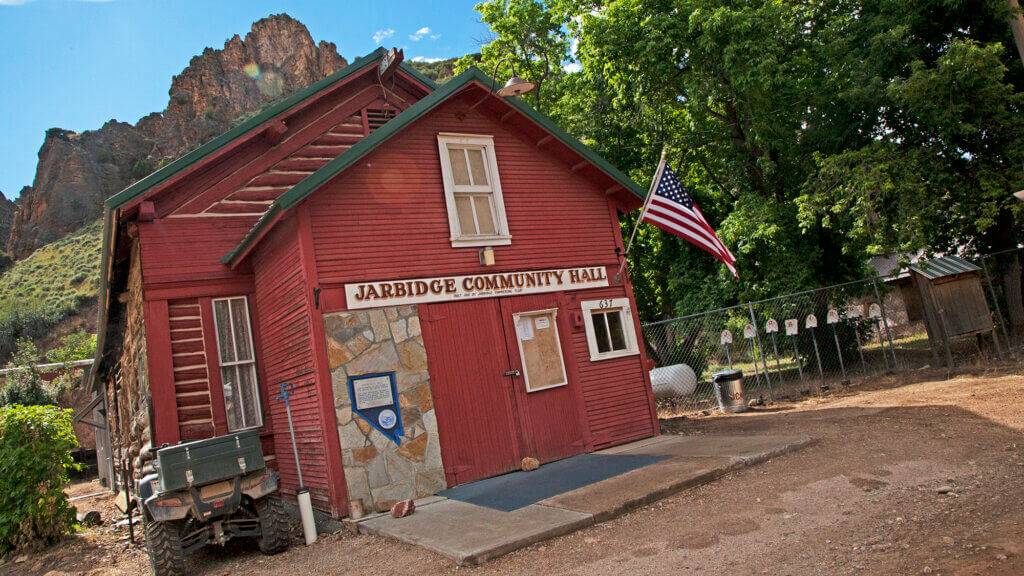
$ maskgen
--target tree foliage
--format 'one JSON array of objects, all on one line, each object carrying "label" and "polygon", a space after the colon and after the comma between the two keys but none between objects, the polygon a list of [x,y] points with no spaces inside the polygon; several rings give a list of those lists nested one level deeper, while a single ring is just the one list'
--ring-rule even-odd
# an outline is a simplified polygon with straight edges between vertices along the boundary
[{"label": "tree foliage", "polygon": [[[479,63],[473,54],[462,58],[456,65],[456,73],[474,65],[482,66],[487,72],[494,72],[494,68],[503,58],[508,58],[518,75],[536,83],[537,87],[527,98],[540,111],[545,111],[554,100],[554,96],[549,94],[553,87],[565,75],[561,65],[569,56],[570,41],[564,31],[561,13],[550,9],[540,0],[493,0],[475,5],[482,21],[489,25],[496,38],[482,48]],[[504,65],[495,74],[498,89],[511,74],[512,69]]]},{"label": "tree foliage", "polygon": [[69,504],[64,489],[69,483],[68,471],[76,467],[69,452],[77,445],[71,421],[71,411],[48,406],[12,406],[0,407],[0,492],[3,496],[0,500],[0,557],[16,549],[29,549],[54,542],[73,527],[76,511]]},{"label": "tree foliage", "polygon": [[[738,260],[739,282],[707,254],[655,228],[642,225],[629,258],[638,305],[645,320],[696,311],[790,291],[812,288],[866,276],[869,256],[915,250],[983,252],[1011,247],[1024,240],[1024,206],[1013,202],[1009,192],[1024,188],[1023,68],[1014,50],[1004,0],[554,0],[491,0],[476,7],[496,38],[481,50],[485,66],[510,56],[521,76],[541,84],[539,91],[524,98],[643,184],[649,183],[663,146],[668,146],[668,160]],[[624,235],[630,233],[636,214],[623,218]]]}]

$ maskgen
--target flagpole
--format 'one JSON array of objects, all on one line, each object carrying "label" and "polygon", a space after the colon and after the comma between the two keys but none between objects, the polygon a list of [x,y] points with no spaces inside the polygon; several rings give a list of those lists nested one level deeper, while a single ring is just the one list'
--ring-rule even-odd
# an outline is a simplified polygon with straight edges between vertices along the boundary
[{"label": "flagpole", "polygon": [[625,251],[623,255],[623,259],[614,278],[614,283],[618,283],[623,272],[626,262],[626,257],[628,256],[638,228],[652,199],[654,191],[664,169],[668,148],[666,144],[663,148],[658,166],[656,170],[640,213],[635,224],[631,234]]}]

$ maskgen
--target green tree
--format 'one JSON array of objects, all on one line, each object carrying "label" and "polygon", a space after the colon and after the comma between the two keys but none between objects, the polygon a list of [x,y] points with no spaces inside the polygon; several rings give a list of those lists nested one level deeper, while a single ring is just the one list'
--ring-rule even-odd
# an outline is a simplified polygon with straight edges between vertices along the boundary
[{"label": "green tree", "polygon": [[[496,64],[507,57],[514,66],[518,75],[537,84],[537,88],[526,97],[542,112],[556,99],[555,94],[549,95],[554,83],[564,75],[562,66],[569,56],[570,41],[564,30],[564,22],[559,12],[550,9],[544,2],[536,0],[493,0],[475,5],[483,22],[489,25],[492,32],[496,35],[495,39],[482,47],[480,61],[473,55],[466,56],[456,63],[456,73],[461,72],[472,66],[480,66],[490,74]],[[497,83],[503,83],[503,71],[510,75],[511,71],[504,67],[498,71]]]},{"label": "green tree", "polygon": [[[737,303],[744,300],[864,277],[870,255],[919,249],[989,251],[1021,242],[1022,206],[1012,204],[1008,192],[1024,187],[1020,108],[1024,71],[1012,50],[1006,3],[1001,0],[826,0],[554,0],[548,3],[495,0],[477,6],[497,37],[483,52],[487,62],[497,61],[499,51],[515,51],[518,66],[541,78],[537,65],[551,72],[535,102],[543,111],[640,182],[648,183],[663,145],[669,145],[669,159],[719,234],[738,258],[739,283],[705,253],[653,228],[642,225],[630,260],[641,316],[649,319]],[[568,73],[553,65],[567,44],[583,69]],[[551,40],[545,51],[536,47],[537,30]],[[629,234],[635,214],[623,219],[624,234]]]}]

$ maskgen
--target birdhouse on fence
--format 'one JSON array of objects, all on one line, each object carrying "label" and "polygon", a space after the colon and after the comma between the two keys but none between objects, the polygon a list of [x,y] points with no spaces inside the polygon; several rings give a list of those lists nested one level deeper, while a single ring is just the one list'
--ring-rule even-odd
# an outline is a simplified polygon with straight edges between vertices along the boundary
[{"label": "birdhouse on fence", "polygon": [[921,260],[910,267],[911,280],[922,307],[928,335],[936,358],[938,345],[942,344],[946,348],[947,362],[951,362],[948,339],[961,336],[991,332],[998,348],[991,315],[979,273],[981,268],[957,256],[944,256],[928,260]]}]

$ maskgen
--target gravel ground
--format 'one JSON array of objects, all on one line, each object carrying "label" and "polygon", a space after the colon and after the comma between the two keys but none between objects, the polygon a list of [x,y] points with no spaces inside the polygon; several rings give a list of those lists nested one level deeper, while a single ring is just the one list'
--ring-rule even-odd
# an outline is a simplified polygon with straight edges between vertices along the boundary
[{"label": "gravel ground", "polygon": [[[309,550],[302,546],[297,532],[293,550],[275,557],[263,557],[244,541],[204,549],[191,563],[196,575],[333,574],[426,574],[470,571],[481,574],[693,574],[704,573],[797,575],[875,574],[1020,575],[1024,573],[1024,380],[1019,365],[986,372],[962,373],[947,380],[935,373],[902,374],[799,403],[780,404],[741,415],[663,419],[663,432],[681,434],[809,434],[819,441],[807,449],[731,474],[719,480],[600,525],[510,554],[479,568],[459,568],[447,559],[424,550],[373,536],[340,534],[324,537]],[[149,573],[145,552],[128,544],[126,530],[108,524],[65,539],[50,550],[0,564],[0,575],[49,573],[139,575]],[[82,501],[80,509],[110,510],[107,497]],[[95,491],[76,487],[77,494]]]}]

